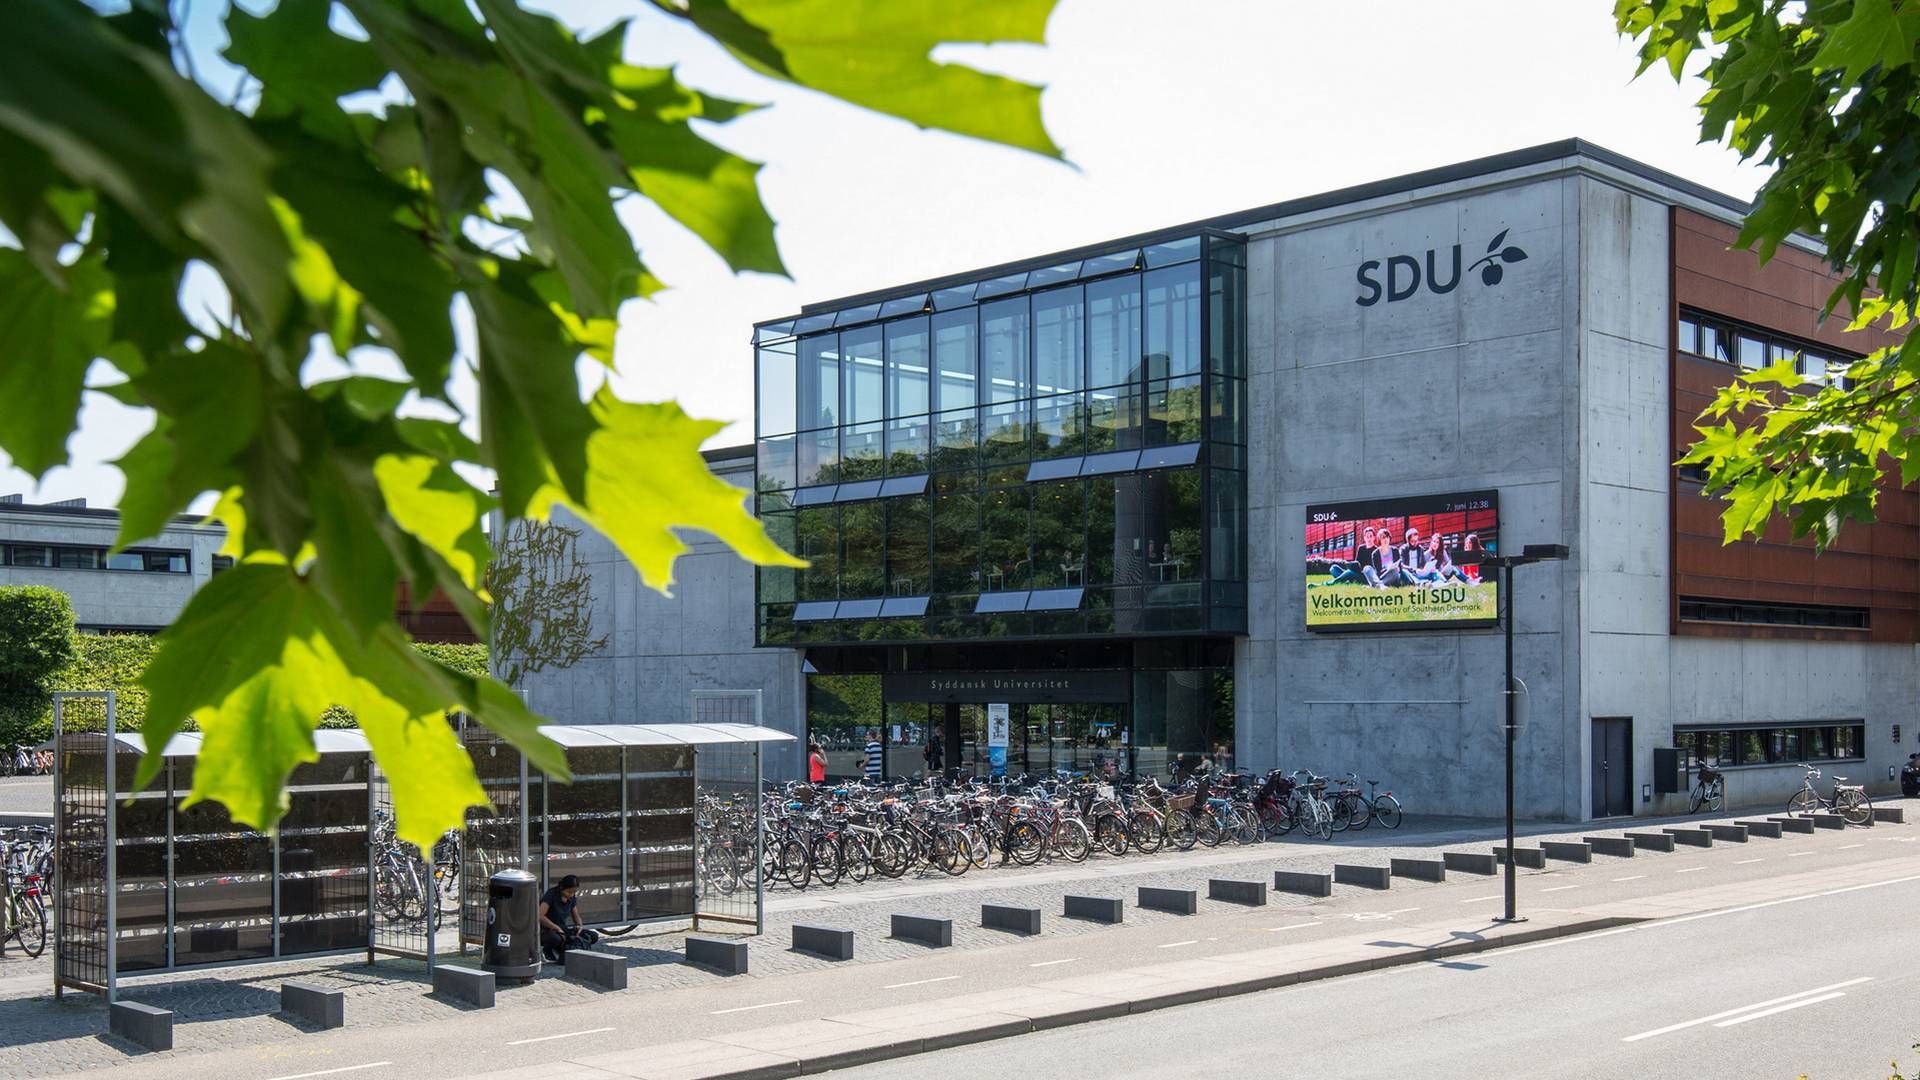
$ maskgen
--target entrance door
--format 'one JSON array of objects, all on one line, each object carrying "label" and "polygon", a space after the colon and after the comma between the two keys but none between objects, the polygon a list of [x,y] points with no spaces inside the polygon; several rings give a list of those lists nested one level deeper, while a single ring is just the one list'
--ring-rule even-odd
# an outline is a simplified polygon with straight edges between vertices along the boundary
[{"label": "entrance door", "polygon": [[1596,818],[1630,815],[1632,811],[1631,718],[1595,718],[1591,720],[1592,796],[1592,815]]}]

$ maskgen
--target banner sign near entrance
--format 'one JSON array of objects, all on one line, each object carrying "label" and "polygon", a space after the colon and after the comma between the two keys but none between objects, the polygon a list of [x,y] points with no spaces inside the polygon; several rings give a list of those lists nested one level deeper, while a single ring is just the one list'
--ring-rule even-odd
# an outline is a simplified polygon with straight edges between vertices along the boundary
[{"label": "banner sign near entrance", "polygon": [[889,702],[953,702],[983,704],[1006,702],[1034,704],[1127,703],[1131,694],[1131,672],[1122,670],[1102,671],[1004,672],[893,672],[883,676],[883,697]]},{"label": "banner sign near entrance", "polygon": [[1005,775],[1010,737],[1010,708],[1008,704],[987,704],[986,712],[990,773],[995,777]]},{"label": "banner sign near entrance", "polygon": [[1305,527],[1306,627],[1310,630],[1352,630],[1494,625],[1498,616],[1496,576],[1471,563],[1477,552],[1496,553],[1499,549],[1497,491],[1459,493],[1307,506]]}]

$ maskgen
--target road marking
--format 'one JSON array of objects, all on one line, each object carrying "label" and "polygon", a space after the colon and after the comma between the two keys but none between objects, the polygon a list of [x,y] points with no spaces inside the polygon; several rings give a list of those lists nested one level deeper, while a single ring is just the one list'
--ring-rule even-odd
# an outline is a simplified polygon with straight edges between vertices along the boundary
[{"label": "road marking", "polygon": [[1579,888],[1579,885],[1565,885],[1541,890],[1542,893],[1549,893],[1561,891],[1565,891]]},{"label": "road marking", "polygon": [[1613,883],[1625,882],[1644,879],[1647,875],[1633,875],[1611,879]]},{"label": "road marking", "polygon": [[1070,963],[1077,962],[1078,958],[1068,958],[1049,961],[1032,963],[1028,966],[1035,968],[1060,965]]},{"label": "road marking", "polygon": [[602,1027],[575,1032],[557,1034],[511,1041],[504,1045],[516,1046],[613,1031],[614,1027]]},{"label": "road marking", "polygon": [[1471,903],[1479,903],[1502,898],[1502,894],[1492,894],[1494,895],[1470,898],[1458,901],[1458,903],[1464,904]]},{"label": "road marking", "polygon": [[1625,1037],[1621,1041],[1631,1043],[1711,1022],[1718,1021],[1781,1004],[1870,981],[1872,977],[1861,977],[1854,979],[1731,1009],[1710,1015]]},{"label": "road marking", "polygon": [[1764,859],[1759,857],[1754,858],[1734,861],[1733,865],[1743,865],[1757,863],[1764,861]]},{"label": "road marking", "polygon": [[1409,908],[1397,909],[1384,913],[1390,915],[1396,915],[1420,910],[1420,907],[1407,907]]},{"label": "road marking", "polygon": [[388,1065],[393,1063],[389,1061],[375,1062],[317,1071],[290,1075],[274,1078],[272,1080],[302,1080],[306,1078],[332,1075]]},{"label": "road marking", "polygon": [[1842,990],[1829,993],[1810,998],[1781,1005],[1716,1023],[1714,1027],[1721,1028],[1731,1026],[1755,1020],[1786,1011],[1847,996]]},{"label": "road marking", "polygon": [[738,1007],[710,1012],[709,1015],[722,1015],[800,1003],[804,999],[790,999],[781,1001]]},{"label": "road marking", "polygon": [[1690,867],[1676,870],[1675,873],[1680,874],[1703,871],[1707,867]]},{"label": "road marking", "polygon": [[954,975],[906,982],[884,986],[883,989],[893,989],[956,980],[961,976]]},{"label": "road marking", "polygon": [[1814,854],[1816,852],[1808,851],[1789,853],[1787,857],[1806,857]]},{"label": "road marking", "polygon": [[1302,922],[1279,927],[1265,928],[1266,932],[1279,932],[1319,925],[1319,922]]},{"label": "road marking", "polygon": [[1157,948],[1164,949],[1189,945],[1197,943],[1197,939],[1181,941],[1158,945]]},{"label": "road marking", "polygon": [[1865,843],[1852,843],[1854,844],[1841,845],[1835,850],[1848,850],[1863,847]]}]

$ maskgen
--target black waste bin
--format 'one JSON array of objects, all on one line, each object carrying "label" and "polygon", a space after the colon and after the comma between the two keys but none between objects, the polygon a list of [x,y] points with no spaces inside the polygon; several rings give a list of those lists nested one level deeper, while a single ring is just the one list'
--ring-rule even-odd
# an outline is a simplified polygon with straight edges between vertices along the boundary
[{"label": "black waste bin", "polygon": [[538,918],[538,883],[533,875],[517,869],[497,871],[490,877],[486,940],[482,966],[500,978],[530,979],[537,976],[541,967]]}]

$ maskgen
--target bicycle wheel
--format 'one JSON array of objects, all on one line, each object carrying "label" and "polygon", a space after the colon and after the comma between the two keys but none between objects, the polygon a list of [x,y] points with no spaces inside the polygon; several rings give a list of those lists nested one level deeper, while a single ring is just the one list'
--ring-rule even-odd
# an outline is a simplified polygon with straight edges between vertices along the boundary
[{"label": "bicycle wheel", "polygon": [[993,850],[989,833],[975,823],[963,829],[967,836],[969,854],[974,867],[982,869],[988,866]]},{"label": "bicycle wheel", "polygon": [[1705,785],[1697,782],[1689,792],[1688,813],[1692,814],[1698,812],[1705,801]]},{"label": "bicycle wheel", "polygon": [[1316,800],[1313,806],[1314,818],[1312,824],[1317,835],[1323,840],[1330,840],[1333,834],[1331,810],[1324,801]]},{"label": "bicycle wheel", "polygon": [[1236,843],[1243,845],[1259,843],[1265,839],[1264,832],[1260,827],[1251,810],[1236,808],[1234,815],[1233,837]]},{"label": "bicycle wheel", "polygon": [[702,879],[711,891],[724,895],[733,893],[739,886],[740,876],[736,857],[728,845],[719,841],[712,841],[703,848],[700,866]]},{"label": "bicycle wheel", "polygon": [[1194,815],[1187,810],[1172,810],[1167,814],[1164,825],[1165,841],[1180,851],[1192,850],[1198,838],[1195,827]]},{"label": "bicycle wheel", "polygon": [[1870,800],[1861,790],[1846,790],[1837,794],[1835,801],[1835,811],[1840,813],[1849,825],[1862,826],[1869,824],[1874,816]]},{"label": "bicycle wheel", "polygon": [[1340,795],[1326,801],[1330,815],[1332,831],[1337,832],[1343,832],[1352,824],[1353,807],[1346,796]]},{"label": "bicycle wheel", "polygon": [[796,889],[805,889],[809,883],[812,871],[812,862],[807,845],[796,839],[788,839],[780,844],[777,860],[778,875]]},{"label": "bicycle wheel", "polygon": [[1720,779],[1716,779],[1709,785],[1705,794],[1705,804],[1710,811],[1718,812],[1722,807],[1724,799],[1724,782]]},{"label": "bicycle wheel", "polygon": [[906,842],[899,835],[890,832],[875,835],[869,845],[873,867],[880,875],[892,879],[897,879],[904,875],[912,860],[911,852]]},{"label": "bicycle wheel", "polygon": [[1192,814],[1194,834],[1199,842],[1208,847],[1217,847],[1223,839],[1223,833],[1219,823],[1211,813],[1202,811]]},{"label": "bicycle wheel", "polygon": [[1367,797],[1356,792],[1348,796],[1349,808],[1350,828],[1355,831],[1363,830],[1373,821],[1374,813],[1372,804],[1368,801]]},{"label": "bicycle wheel", "polygon": [[934,866],[950,876],[957,876],[965,873],[971,866],[970,844],[965,833],[955,827],[938,831],[932,839],[929,852],[929,860]]},{"label": "bicycle wheel", "polygon": [[1403,820],[1403,809],[1397,798],[1390,794],[1375,797],[1371,816],[1377,819],[1386,829],[1397,829]]},{"label": "bicycle wheel", "polygon": [[819,836],[813,839],[810,850],[812,874],[821,884],[831,887],[836,886],[841,876],[842,870],[839,847],[835,839],[827,836]]},{"label": "bicycle wheel", "polygon": [[1029,866],[1039,861],[1046,849],[1046,835],[1032,821],[1020,820],[1010,826],[1003,841],[1005,856],[1021,866]]},{"label": "bicycle wheel", "polygon": [[1095,840],[1101,850],[1112,856],[1119,857],[1125,854],[1129,844],[1126,827],[1122,819],[1116,814],[1105,814],[1098,818],[1094,832]]},{"label": "bicycle wheel", "polygon": [[1809,815],[1819,810],[1819,801],[1817,795],[1811,791],[1804,788],[1787,801],[1786,812],[1789,816],[1798,816]]},{"label": "bicycle wheel", "polygon": [[23,950],[29,957],[38,958],[43,954],[46,943],[46,926],[44,914],[38,904],[23,899],[16,902],[16,923],[14,930]]},{"label": "bicycle wheel", "polygon": [[1164,841],[1161,819],[1154,813],[1141,811],[1132,815],[1129,831],[1132,845],[1143,854],[1152,854],[1160,849]]},{"label": "bicycle wheel", "polygon": [[859,834],[842,834],[839,846],[839,859],[842,873],[856,883],[866,882],[875,872],[871,849]]}]

